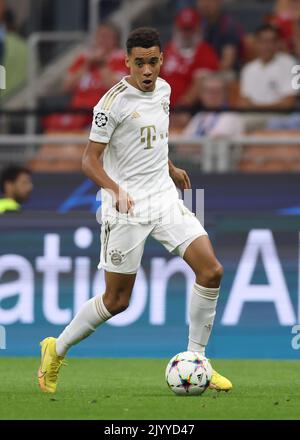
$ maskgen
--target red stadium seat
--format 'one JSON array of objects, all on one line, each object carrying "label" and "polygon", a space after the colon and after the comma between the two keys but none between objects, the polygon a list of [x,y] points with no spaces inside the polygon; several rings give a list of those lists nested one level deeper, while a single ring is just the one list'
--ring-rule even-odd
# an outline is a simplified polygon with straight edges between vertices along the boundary
[{"label": "red stadium seat", "polygon": [[[38,172],[72,172],[81,171],[81,162],[83,151],[86,145],[64,144],[60,145],[54,144],[43,144],[40,148],[35,158],[34,158],[27,164],[31,170]],[[48,132],[47,135],[82,135],[86,134],[88,140],[88,133],[85,131],[62,132],[64,133],[56,132]]]}]

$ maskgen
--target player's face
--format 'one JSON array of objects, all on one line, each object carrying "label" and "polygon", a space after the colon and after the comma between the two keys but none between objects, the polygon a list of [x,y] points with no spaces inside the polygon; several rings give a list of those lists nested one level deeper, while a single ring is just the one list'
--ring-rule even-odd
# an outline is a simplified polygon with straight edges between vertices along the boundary
[{"label": "player's face", "polygon": [[31,176],[26,173],[21,173],[16,180],[12,183],[11,182],[12,188],[12,193],[13,197],[17,202],[21,203],[26,201],[29,197],[33,189],[33,185],[32,181]]},{"label": "player's face", "polygon": [[130,73],[129,82],[134,86],[140,90],[146,92],[152,92],[155,88],[155,84],[160,71],[161,66],[163,62],[163,55],[160,50],[158,46],[154,46],[149,48],[136,47],[132,49],[130,54],[127,55],[126,60],[126,66],[130,69]]}]

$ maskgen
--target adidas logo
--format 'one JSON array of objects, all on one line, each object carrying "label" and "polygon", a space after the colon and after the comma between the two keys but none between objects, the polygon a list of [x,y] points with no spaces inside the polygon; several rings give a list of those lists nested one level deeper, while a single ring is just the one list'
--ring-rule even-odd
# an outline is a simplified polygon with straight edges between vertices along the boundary
[{"label": "adidas logo", "polygon": [[137,112],[133,112],[131,116],[132,119],[136,119],[142,116]]}]

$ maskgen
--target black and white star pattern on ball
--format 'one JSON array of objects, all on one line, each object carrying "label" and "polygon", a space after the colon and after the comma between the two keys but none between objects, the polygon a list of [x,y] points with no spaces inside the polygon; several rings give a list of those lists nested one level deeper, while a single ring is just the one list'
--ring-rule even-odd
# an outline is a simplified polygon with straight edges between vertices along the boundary
[{"label": "black and white star pattern on ball", "polygon": [[108,118],[106,114],[102,112],[100,112],[95,115],[95,122],[98,127],[102,128],[106,126],[108,121]]}]

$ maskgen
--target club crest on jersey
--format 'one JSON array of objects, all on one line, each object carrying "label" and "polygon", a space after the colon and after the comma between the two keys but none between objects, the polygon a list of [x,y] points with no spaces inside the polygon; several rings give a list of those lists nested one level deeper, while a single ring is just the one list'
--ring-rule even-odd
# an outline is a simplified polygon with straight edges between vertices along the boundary
[{"label": "club crest on jersey", "polygon": [[102,128],[106,126],[108,122],[108,118],[106,114],[102,112],[100,112],[95,115],[95,121],[96,125],[100,128]]},{"label": "club crest on jersey", "polygon": [[162,102],[161,100],[161,104],[163,108],[163,109],[168,116],[169,114],[169,102],[167,100],[163,100]]},{"label": "club crest on jersey", "polygon": [[114,266],[118,266],[121,265],[124,260],[125,255],[120,251],[115,249],[115,250],[110,251],[109,253],[111,260],[111,261]]}]

